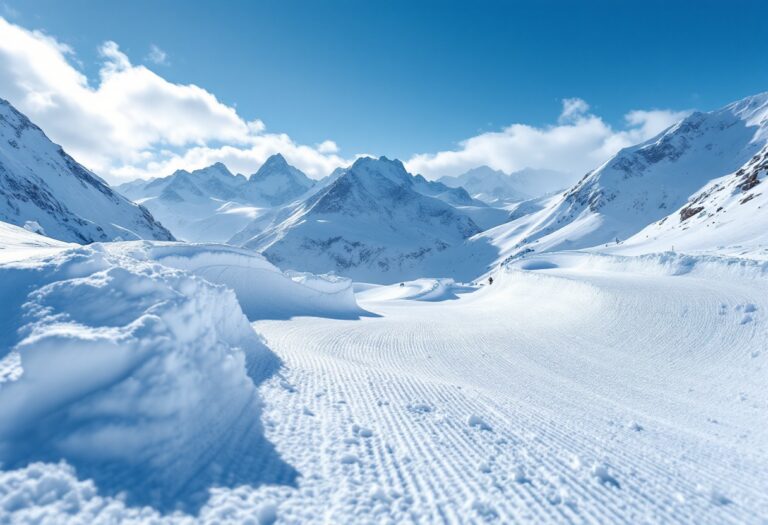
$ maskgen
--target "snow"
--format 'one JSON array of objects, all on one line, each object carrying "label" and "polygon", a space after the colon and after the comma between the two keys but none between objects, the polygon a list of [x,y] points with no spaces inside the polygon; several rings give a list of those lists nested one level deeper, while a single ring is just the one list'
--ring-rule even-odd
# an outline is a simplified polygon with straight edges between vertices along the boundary
[{"label": "snow", "polygon": [[[453,205],[465,196],[409,175],[397,161],[364,159],[312,187],[312,193],[263,213],[224,196],[229,175],[221,166],[202,174],[179,174],[174,193],[216,198],[251,221],[238,237],[264,248],[267,256],[226,244],[131,241],[78,245],[43,237],[47,224],[0,227],[0,523],[695,523],[760,523],[768,520],[768,392],[766,382],[768,290],[764,202],[768,95],[758,95],[709,114],[695,114],[647,143],[625,150],[565,193],[505,207],[518,218],[481,234],[461,207],[484,208],[476,203]],[[368,281],[353,283],[335,264],[351,253],[367,256],[341,268]],[[404,263],[397,257],[435,244],[435,252]],[[319,245],[338,235],[351,250]]]},{"label": "snow", "polygon": [[[211,487],[259,486],[265,483],[292,486],[297,471],[281,460],[264,435],[258,386],[277,372],[281,362],[251,327],[247,316],[329,315],[350,318],[359,314],[350,281],[332,276],[286,276],[256,253],[226,246],[144,242],[98,243],[85,247],[55,241],[0,222],[0,240],[6,251],[0,265],[3,327],[0,348],[0,460],[6,469],[20,469],[27,474],[19,481],[17,470],[0,490],[4,511],[23,514],[28,505],[42,505],[59,496],[67,500],[50,511],[81,509],[82,500],[100,497],[116,498],[108,507],[147,505],[162,513],[174,510],[196,514],[209,497]],[[265,505],[259,515],[274,520],[274,505]],[[94,480],[86,487],[76,480],[72,466],[82,478]],[[370,431],[363,429],[358,435],[370,437]]]},{"label": "snow", "polygon": [[[734,172],[716,179],[692,196],[687,203],[663,219],[646,227],[619,246],[614,246],[610,251],[627,254],[645,253],[672,249],[689,253],[717,253],[747,258],[768,260],[768,229],[764,218],[768,207],[768,192],[764,191],[764,183],[768,176],[768,145]],[[697,212],[687,218],[688,210]]]},{"label": "snow", "polygon": [[73,247],[74,244],[55,240],[36,233],[26,228],[22,228],[0,221],[0,263],[25,259],[28,257],[46,255],[58,252],[68,247]]},{"label": "snow", "polygon": [[[495,272],[493,286],[461,286],[462,293],[448,292],[456,282],[428,279],[388,286],[357,285],[361,315],[344,315],[333,309],[311,315],[259,317],[269,310],[256,302],[257,287],[242,284],[281,281],[280,291],[266,293],[270,300],[292,293],[298,306],[313,291],[330,295],[354,288],[342,278],[280,272],[262,257],[243,249],[217,245],[129,242],[76,248],[65,245],[0,266],[24,292],[3,292],[5,310],[24,310],[15,339],[7,344],[22,374],[4,374],[0,394],[4,471],[0,473],[0,514],[12,520],[173,522],[464,521],[582,521],[735,523],[761,521],[768,513],[764,488],[768,463],[764,354],[766,297],[765,262],[733,258],[668,254],[632,256],[571,252],[527,256]],[[451,300],[415,300],[431,289],[456,296]],[[252,331],[244,313],[253,300]],[[755,321],[739,324],[746,313]]]},{"label": "snow", "polygon": [[146,181],[139,180],[120,185],[117,189],[129,198],[145,206],[181,239],[192,242],[225,242],[253,221],[269,215],[273,208],[286,205],[310,192],[316,184],[297,168],[290,166],[279,153],[268,158],[258,171],[248,178],[233,174],[220,162],[205,168],[193,171],[178,170],[170,176]]},{"label": "snow", "polygon": [[586,248],[625,240],[680,208],[712,181],[735,171],[744,165],[765,145],[768,134],[768,92],[742,100],[710,113],[695,113],[646,142],[620,151],[610,160],[587,175],[563,195],[552,198],[543,209],[482,233],[478,238],[498,247],[500,259],[516,257],[530,249],[537,252]]},{"label": "snow", "polygon": [[[763,492],[768,466],[765,367],[750,352],[762,347],[768,333],[761,319],[746,328],[738,323],[746,304],[753,304],[758,315],[766,306],[765,268],[760,262],[675,255],[639,258],[580,253],[559,253],[534,257],[526,270],[518,263],[496,274],[496,282],[451,301],[419,302],[376,294],[382,287],[364,287],[358,298],[362,307],[380,316],[351,321],[305,318],[291,322],[261,321],[254,324],[286,362],[287,377],[297,390],[289,394],[276,387],[265,398],[280,412],[309,407],[314,417],[294,419],[275,428],[274,441],[292,440],[283,456],[301,472],[314,493],[336,495],[329,501],[318,495],[314,509],[338,523],[365,516],[401,521],[415,515],[425,522],[480,519],[491,508],[500,522],[676,522],[717,523],[758,522],[768,516],[768,500]],[[400,494],[382,514],[376,513],[370,487]],[[350,424],[376,430],[369,441],[348,441]],[[354,472],[337,469],[334,457],[356,457]],[[294,503],[290,498],[279,505],[282,518],[290,522]],[[323,449],[318,454],[298,447],[308,441]],[[345,481],[331,487],[314,475]],[[723,496],[734,504],[720,505],[711,493]],[[483,505],[464,506],[473,497]],[[750,404],[738,400],[741,391]]]},{"label": "snow", "polygon": [[329,315],[355,318],[364,312],[358,307],[350,280],[332,275],[317,275],[306,273],[282,272],[263,257],[248,250],[221,245],[192,244],[188,245],[154,245],[150,251],[151,257],[166,266],[191,272],[213,283],[225,285],[234,291],[244,312],[249,319],[282,318],[303,315]]},{"label": "snow", "polygon": [[132,203],[111,189],[104,181],[81,165],[55,144],[36,126],[4,100],[0,98],[0,221],[24,227],[63,241],[83,243],[121,239],[147,239],[170,240],[174,237],[144,208]]},{"label": "snow", "polygon": [[472,169],[461,175],[454,177],[443,177],[438,181],[450,187],[463,187],[475,198],[494,205],[524,201],[543,196],[569,187],[578,180],[571,175],[549,170],[528,168],[508,174],[498,170],[494,170],[486,165]]},{"label": "snow", "polygon": [[421,182],[406,171],[401,162],[383,158],[375,159],[366,157],[359,159],[331,184],[316,193],[265,229],[259,226],[251,239],[238,235],[232,241],[265,254],[270,261],[285,269],[323,273],[331,271],[356,280],[381,283],[389,283],[432,273],[432,261],[439,261],[450,247],[462,245],[467,238],[481,230],[468,216],[444,201],[424,194]]},{"label": "snow", "polygon": [[452,278],[428,279],[424,278],[391,285],[370,285],[356,294],[359,300],[405,300],[428,301],[439,301],[458,298],[459,294],[473,291],[476,287],[469,285],[456,283]]}]

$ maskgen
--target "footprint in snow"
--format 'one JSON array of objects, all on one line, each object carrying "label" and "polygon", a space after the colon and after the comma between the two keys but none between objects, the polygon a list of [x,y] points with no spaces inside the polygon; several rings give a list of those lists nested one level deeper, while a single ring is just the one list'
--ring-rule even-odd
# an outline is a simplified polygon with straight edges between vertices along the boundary
[{"label": "footprint in snow", "polygon": [[433,411],[433,407],[431,405],[424,403],[412,403],[407,406],[407,408],[410,412],[418,414],[422,414],[429,413]]},{"label": "footprint in snow", "polygon": [[468,417],[467,423],[469,426],[477,428],[484,431],[492,431],[492,427],[478,415],[473,414]]},{"label": "footprint in snow", "polygon": [[373,434],[372,430],[362,427],[356,424],[352,425],[352,433],[357,436],[364,438],[370,438]]},{"label": "footprint in snow", "polygon": [[619,489],[621,488],[619,481],[609,472],[608,466],[604,463],[597,463],[592,466],[591,472],[592,476],[596,478],[602,485],[613,487]]},{"label": "footprint in snow", "polygon": [[357,455],[350,453],[348,453],[341,456],[340,461],[343,464],[351,465],[352,464],[356,464],[360,462],[360,461]]},{"label": "footprint in snow", "polygon": [[718,506],[726,506],[734,502],[728,497],[720,490],[718,488],[714,487],[708,489],[700,484],[697,488],[698,492],[703,494],[704,496],[708,498],[711,503]]},{"label": "footprint in snow", "polygon": [[532,483],[531,479],[527,476],[525,468],[521,465],[517,465],[513,473],[513,478],[516,483],[523,484],[530,484]]}]

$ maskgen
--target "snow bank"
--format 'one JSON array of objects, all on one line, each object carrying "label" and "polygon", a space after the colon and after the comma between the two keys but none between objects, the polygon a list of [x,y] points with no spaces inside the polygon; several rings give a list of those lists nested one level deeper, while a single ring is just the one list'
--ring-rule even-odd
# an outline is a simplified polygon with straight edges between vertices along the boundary
[{"label": "snow bank", "polygon": [[557,252],[530,256],[509,262],[504,267],[509,271],[525,270],[530,271],[551,271],[556,273],[573,270],[612,272],[629,272],[642,275],[667,276],[686,275],[711,279],[725,278],[732,279],[747,279],[764,278],[768,273],[768,261],[716,255],[693,255],[674,252],[653,253],[634,256],[621,255],[592,251],[574,252]]},{"label": "snow bank", "polygon": [[166,266],[185,270],[200,276],[210,282],[225,285],[235,291],[243,310],[250,320],[285,318],[303,315],[334,317],[355,317],[362,312],[356,302],[351,280],[337,276],[290,272],[284,274],[260,255],[252,251],[223,245],[211,245],[152,244],[148,252],[149,256]]},{"label": "snow bank", "polygon": [[359,299],[369,301],[405,300],[426,301],[439,301],[457,299],[459,293],[473,291],[474,287],[456,283],[453,279],[447,278],[429,279],[425,278],[386,286],[363,286],[357,295]]},{"label": "snow bank", "polygon": [[34,255],[38,255],[54,253],[76,245],[46,237],[34,230],[34,227],[21,227],[0,221],[0,263],[5,262],[22,259]]},{"label": "snow bank", "polygon": [[[255,334],[232,291],[184,271],[170,268],[141,255],[145,242],[110,246],[97,244],[23,262],[0,264],[0,287],[3,319],[9,320],[0,339],[0,370],[14,369],[0,377],[0,460],[6,468],[19,468],[34,460],[70,462],[82,478],[92,478],[105,493],[124,493],[130,503],[150,504],[163,510],[177,505],[185,509],[197,509],[205,500],[210,485],[257,484],[264,482],[291,482],[296,473],[281,461],[263,437],[256,386],[274,372],[280,363]],[[242,456],[258,459],[255,464],[242,460],[242,468],[218,465]]]}]

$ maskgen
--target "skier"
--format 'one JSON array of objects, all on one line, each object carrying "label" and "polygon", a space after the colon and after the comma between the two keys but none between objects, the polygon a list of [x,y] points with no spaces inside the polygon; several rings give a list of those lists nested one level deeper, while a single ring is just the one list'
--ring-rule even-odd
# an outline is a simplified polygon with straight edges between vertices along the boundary
[{"label": "skier", "polygon": [[488,281],[489,285],[492,285],[494,281],[493,277],[489,277]]}]

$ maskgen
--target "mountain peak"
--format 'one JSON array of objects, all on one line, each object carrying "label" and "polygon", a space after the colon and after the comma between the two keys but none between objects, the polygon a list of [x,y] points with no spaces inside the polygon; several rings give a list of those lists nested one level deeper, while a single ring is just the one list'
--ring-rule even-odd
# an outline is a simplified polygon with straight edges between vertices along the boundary
[{"label": "mountain peak", "polygon": [[281,153],[276,153],[267,158],[257,172],[259,172],[274,169],[283,169],[291,167]]}]

